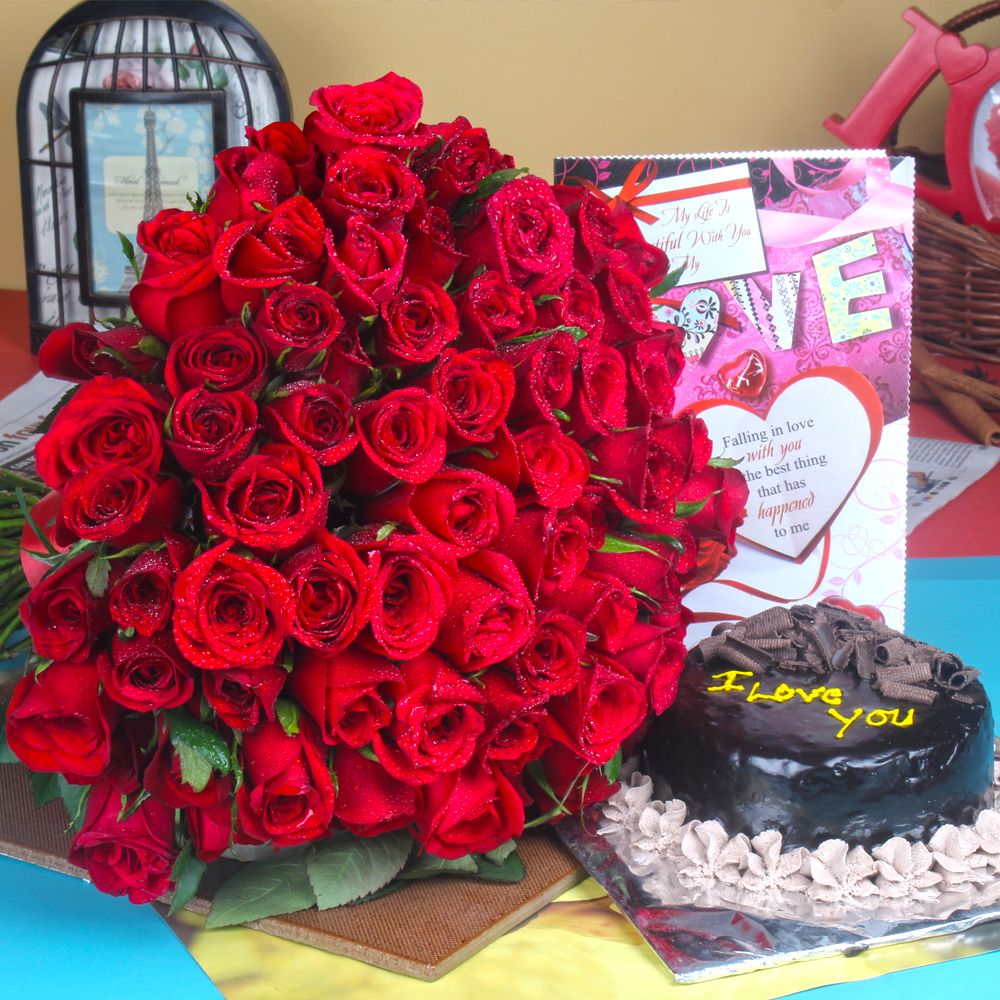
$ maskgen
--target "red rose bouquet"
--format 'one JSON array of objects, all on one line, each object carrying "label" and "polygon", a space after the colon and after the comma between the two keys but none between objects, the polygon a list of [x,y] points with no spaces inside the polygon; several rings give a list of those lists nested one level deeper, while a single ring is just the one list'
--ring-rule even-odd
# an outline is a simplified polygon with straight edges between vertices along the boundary
[{"label": "red rose bouquet", "polygon": [[217,184],[188,211],[166,208],[137,231],[144,262],[131,298],[134,321],[58,329],[42,346],[42,370],[75,382],[37,448],[37,474],[57,497],[47,518],[32,518],[47,569],[20,606],[35,654],[5,713],[8,748],[70,805],[77,831],[71,856],[102,890],[145,902],[173,889],[177,906],[192,895],[207,862],[269,844],[217,894],[211,926],[307,907],[337,905],[440,870],[516,879],[518,835],[610,794],[625,744],[672,699],[684,652],[683,586],[697,574],[699,539],[722,564],[747,495],[739,473],[713,461],[705,424],[690,414],[673,415],[673,387],[682,361],[677,330],[654,321],[649,295],[673,282],[664,253],[644,241],[627,207],[522,173],[464,118],[431,126],[420,121],[422,94],[412,82],[390,73],[374,83],[318,89],[303,131],[287,122],[248,132],[248,145],[219,153]]}]

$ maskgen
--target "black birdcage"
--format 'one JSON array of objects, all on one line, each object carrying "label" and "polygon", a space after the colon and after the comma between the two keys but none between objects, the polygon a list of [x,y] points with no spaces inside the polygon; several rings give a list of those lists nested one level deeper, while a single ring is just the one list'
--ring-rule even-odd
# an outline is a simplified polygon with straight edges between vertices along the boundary
[{"label": "black birdcage", "polygon": [[215,0],[89,0],[72,9],[50,29],[29,58],[19,90],[17,113],[31,344],[35,351],[50,330],[74,321],[92,322],[96,306],[101,316],[127,315],[129,289],[136,278],[122,251],[118,233],[133,239],[138,222],[164,207],[186,208],[188,193],[205,193],[213,178],[212,156],[219,150],[243,142],[245,128],[291,117],[285,75],[269,47],[245,19]]}]

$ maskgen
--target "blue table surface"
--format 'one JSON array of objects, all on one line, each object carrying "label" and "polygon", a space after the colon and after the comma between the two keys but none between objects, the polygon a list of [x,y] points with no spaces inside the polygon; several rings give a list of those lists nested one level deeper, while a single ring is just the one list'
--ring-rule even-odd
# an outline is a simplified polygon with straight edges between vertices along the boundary
[{"label": "blue table surface", "polygon": [[[0,998],[43,1000],[65,996],[81,1000],[140,997],[144,1000],[217,1000],[221,995],[153,908],[132,906],[126,900],[107,897],[80,880],[0,857],[0,935],[5,959],[0,962]],[[909,560],[907,567],[907,633],[953,652],[983,671],[983,679],[994,705],[1000,706],[1000,663],[996,662],[996,640],[991,627],[1000,603],[1000,558]],[[887,1000],[904,997],[939,998],[961,995],[992,996],[1000,973],[1000,953],[991,953],[846,984],[815,989],[800,994],[814,1000]],[[336,984],[331,983],[331,996],[337,994]],[[414,983],[414,996],[423,984]]]}]

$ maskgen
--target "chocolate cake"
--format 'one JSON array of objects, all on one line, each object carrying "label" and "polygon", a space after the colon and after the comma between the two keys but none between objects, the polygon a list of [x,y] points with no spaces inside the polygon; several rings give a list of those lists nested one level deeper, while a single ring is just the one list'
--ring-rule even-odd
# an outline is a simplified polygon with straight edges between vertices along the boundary
[{"label": "chocolate cake", "polygon": [[986,803],[993,779],[993,721],[989,702],[977,672],[952,655],[906,637],[862,615],[821,603],[817,606],[775,607],[732,626],[721,627],[689,654],[674,705],[655,721],[645,740],[640,770],[652,776],[658,797],[683,799],[695,819],[719,819],[730,834],[780,830],[786,847],[814,847],[831,837],[867,847],[897,835],[922,840],[944,823],[969,823]]}]

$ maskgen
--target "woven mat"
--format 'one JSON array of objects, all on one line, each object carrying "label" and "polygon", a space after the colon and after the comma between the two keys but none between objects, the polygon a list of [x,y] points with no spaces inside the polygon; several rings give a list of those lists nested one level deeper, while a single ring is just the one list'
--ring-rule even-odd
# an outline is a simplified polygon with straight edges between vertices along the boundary
[{"label": "woven mat", "polygon": [[[549,832],[529,831],[519,844],[527,875],[519,885],[497,884],[455,875],[416,882],[387,897],[354,906],[320,912],[314,909],[282,917],[268,918],[247,925],[269,933],[423,980],[435,980],[537,911],[547,903],[586,876],[568,852]],[[86,873],[66,861],[70,843],[65,810],[58,800],[38,809],[33,802],[27,769],[17,765],[0,765],[0,854],[85,879]],[[238,863],[218,861],[209,867],[198,895],[187,907],[199,913],[207,913],[213,893]]]}]

